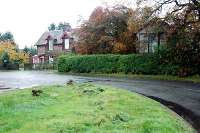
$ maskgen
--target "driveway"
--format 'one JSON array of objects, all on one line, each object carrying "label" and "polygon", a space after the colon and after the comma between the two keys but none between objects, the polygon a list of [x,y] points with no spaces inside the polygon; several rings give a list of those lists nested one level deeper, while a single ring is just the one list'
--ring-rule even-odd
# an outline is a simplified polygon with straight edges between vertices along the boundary
[{"label": "driveway", "polygon": [[[200,128],[200,84],[195,84],[187,82],[162,81],[142,80],[125,79],[119,78],[92,77],[75,76],[69,75],[58,74],[53,72],[35,71],[0,71],[0,88],[9,88],[16,89],[29,87],[34,86],[42,85],[59,84],[63,84],[67,82],[67,81],[71,79],[77,82],[90,82],[98,84],[106,85],[110,85],[116,87],[129,90],[135,92],[139,93],[157,100],[161,100],[161,104],[167,102],[171,107],[175,104],[179,105],[184,108],[179,108],[179,111],[184,111],[193,118],[192,123],[197,127],[195,128]],[[5,91],[5,89],[0,89],[0,91]]]}]

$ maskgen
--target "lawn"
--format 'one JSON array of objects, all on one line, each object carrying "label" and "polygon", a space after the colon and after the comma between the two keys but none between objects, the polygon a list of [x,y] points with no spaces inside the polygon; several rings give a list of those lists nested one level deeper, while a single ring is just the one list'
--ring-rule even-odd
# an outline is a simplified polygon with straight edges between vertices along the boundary
[{"label": "lawn", "polygon": [[33,88],[37,90],[40,89],[44,92],[39,96],[32,96],[32,89],[13,91],[0,94],[0,133],[194,133],[195,131],[180,117],[168,109],[157,102],[137,94],[127,91],[105,86],[97,86],[90,84],[74,84],[72,85],[58,86],[60,85],[52,86],[46,86]]},{"label": "lawn", "polygon": [[179,81],[195,83],[200,83],[200,76],[198,75],[191,76],[182,78],[177,76],[167,75],[150,75],[136,74],[132,74],[116,73],[111,74],[99,73],[75,73],[69,72],[67,73],[63,73],[63,74],[83,76],[100,77],[108,77],[121,78],[136,79],[153,80],[157,80],[174,81]]}]

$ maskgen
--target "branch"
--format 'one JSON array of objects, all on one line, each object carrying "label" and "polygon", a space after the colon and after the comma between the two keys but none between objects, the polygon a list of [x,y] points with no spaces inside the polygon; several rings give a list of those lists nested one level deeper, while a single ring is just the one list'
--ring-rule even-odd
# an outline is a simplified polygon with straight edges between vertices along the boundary
[{"label": "branch", "polygon": [[200,7],[200,2],[196,0],[192,0],[192,2],[193,2],[195,6]]},{"label": "branch", "polygon": [[191,6],[191,5],[190,1],[189,3],[181,4],[176,0],[174,0],[175,4],[179,7]]},{"label": "branch", "polygon": [[169,14],[173,14],[184,9],[185,7],[184,6],[177,9],[175,9]]}]

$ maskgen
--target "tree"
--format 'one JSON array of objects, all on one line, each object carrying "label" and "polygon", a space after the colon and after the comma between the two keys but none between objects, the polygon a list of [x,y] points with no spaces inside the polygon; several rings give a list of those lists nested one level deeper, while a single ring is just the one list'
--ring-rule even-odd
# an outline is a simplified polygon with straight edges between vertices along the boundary
[{"label": "tree", "polygon": [[[179,71],[179,76],[187,76],[196,73],[200,74],[200,70],[198,68],[200,64],[200,59],[199,61],[200,55],[200,5],[200,1],[198,0],[159,0],[155,0],[155,5],[153,6],[153,10],[150,14],[161,14],[162,12],[162,19],[169,24],[170,24],[170,28],[168,29],[168,33],[167,44],[169,50],[167,59],[168,58],[173,64],[178,64],[181,68]],[[149,1],[153,2],[153,0],[139,0],[140,4],[143,2]],[[164,9],[168,8],[168,9],[163,16],[163,9]]]},{"label": "tree", "polygon": [[[136,41],[131,38],[132,37],[136,35],[130,30],[128,28],[128,24],[129,18],[130,18],[133,11],[132,9],[126,7],[121,5],[117,5],[109,8],[97,7],[91,14],[88,21],[82,24],[82,25],[79,31],[79,39],[78,44],[75,49],[79,49],[77,53],[86,54],[96,54],[115,53],[120,50],[114,50],[115,45],[121,44],[124,45],[123,48],[127,47],[125,52],[118,52],[121,53],[136,53],[135,48],[127,49],[131,47],[135,47],[135,43],[132,41]],[[127,35],[129,35],[125,33],[130,33],[130,36],[125,37]],[[123,37],[127,38],[123,40]]]},{"label": "tree", "polygon": [[169,22],[170,23],[174,23],[175,25],[174,21],[180,21],[179,27],[187,27],[196,23],[196,24],[200,22],[200,1],[198,0],[161,0],[138,0],[138,4],[141,5],[145,3],[143,2],[150,2],[155,3],[151,12],[150,10],[150,16],[157,13],[157,14],[161,14],[161,12],[163,17],[163,9],[165,9],[164,12],[164,20]]},{"label": "tree", "polygon": [[53,22],[52,24],[50,24],[49,28],[48,26],[49,31],[53,31],[56,30],[56,26]]},{"label": "tree", "polygon": [[17,63],[22,64],[28,64],[29,62],[30,57],[28,53],[23,52],[19,52],[18,54],[18,58]]},{"label": "tree", "polygon": [[88,22],[96,24],[100,23],[105,17],[106,15],[106,11],[107,13],[106,9],[105,9],[102,7],[96,7],[91,14],[89,18]]},{"label": "tree", "polygon": [[9,62],[7,63],[19,63],[17,64],[24,63],[28,63],[29,61],[29,54],[24,52],[21,52],[17,50],[17,46],[14,42],[10,41],[3,41],[5,42],[0,42],[0,57],[3,57],[3,61],[4,59],[8,59],[7,56],[8,54],[9,60],[8,60]]},{"label": "tree", "polygon": [[[173,14],[175,13],[179,13],[180,11],[187,10],[186,15],[185,13],[186,17],[185,15],[186,18],[188,14],[192,12],[196,14],[197,18],[197,20],[200,20],[200,1],[198,0],[138,0],[138,4],[144,4],[144,2],[153,2],[155,3],[154,8],[154,12],[151,13],[157,12],[161,12],[164,8],[162,8],[168,6],[168,13],[169,12]],[[170,7],[172,6],[172,8],[169,8]],[[166,11],[166,8],[165,9]]]},{"label": "tree", "polygon": [[33,46],[29,47],[25,46],[25,48],[23,50],[24,52],[33,56],[37,54],[37,51],[35,47]]},{"label": "tree", "polygon": [[61,30],[69,32],[73,29],[72,28],[70,24],[65,22],[64,23],[60,22],[57,27],[56,24],[52,23],[53,24],[50,24],[49,28],[48,26],[49,31],[60,30]]},{"label": "tree", "polygon": [[65,22],[64,23],[60,22],[57,27],[56,29],[59,30],[67,31],[70,32],[71,30],[72,29],[70,24]]},{"label": "tree", "polygon": [[30,52],[29,51],[29,49],[26,45],[25,48],[22,50],[26,53]]},{"label": "tree", "polygon": [[6,33],[1,34],[3,33],[0,33],[0,41],[14,41],[14,37],[12,33],[10,32],[4,32]]},{"label": "tree", "polygon": [[113,40],[112,37],[109,37],[105,30],[106,30],[106,20],[107,16],[105,15],[109,12],[108,11],[101,7],[97,7],[92,13],[88,21],[82,24],[80,29],[78,33],[79,39],[78,44],[75,48],[76,52],[80,53],[81,54],[89,54],[102,53],[106,53],[106,51],[112,51],[112,44]]},{"label": "tree", "polygon": [[3,64],[4,65],[2,66],[6,68],[8,65],[10,61],[10,58],[7,52],[3,52],[1,59]]},{"label": "tree", "polygon": [[30,50],[30,54],[33,56],[37,54],[37,49],[33,46],[31,46],[29,52]]}]

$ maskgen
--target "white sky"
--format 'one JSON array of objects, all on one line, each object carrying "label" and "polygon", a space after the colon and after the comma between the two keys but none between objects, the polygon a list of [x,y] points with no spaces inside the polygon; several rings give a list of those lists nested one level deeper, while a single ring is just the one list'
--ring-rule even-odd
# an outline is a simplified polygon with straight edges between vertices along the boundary
[{"label": "white sky", "polygon": [[[30,46],[35,44],[44,31],[46,31],[48,27],[51,23],[68,22],[74,27],[77,25],[77,21],[79,18],[78,16],[80,15],[84,17],[84,19],[87,19],[90,14],[96,6],[98,6],[102,4],[102,0],[0,0],[0,32],[4,32],[9,31],[13,33],[14,34],[14,38],[16,42],[19,46],[20,48],[24,48],[25,45]],[[108,2],[112,1],[114,0],[111,0]]]}]

